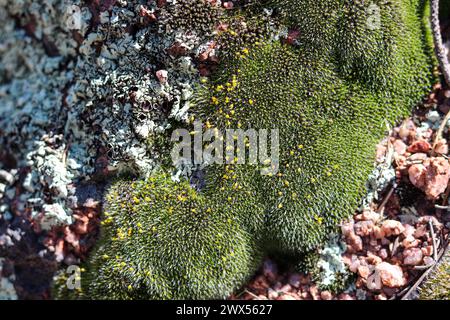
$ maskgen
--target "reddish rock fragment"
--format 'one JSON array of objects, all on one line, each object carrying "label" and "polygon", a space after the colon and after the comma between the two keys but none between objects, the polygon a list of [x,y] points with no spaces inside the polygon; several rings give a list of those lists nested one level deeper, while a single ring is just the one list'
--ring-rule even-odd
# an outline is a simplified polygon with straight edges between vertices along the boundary
[{"label": "reddish rock fragment", "polygon": [[425,140],[418,140],[414,142],[408,147],[407,151],[413,153],[417,153],[419,152],[426,153],[431,150],[431,145]]},{"label": "reddish rock fragment", "polygon": [[409,167],[408,171],[409,179],[414,186],[420,189],[424,188],[427,182],[426,180],[427,168],[422,164],[413,164],[413,165]]},{"label": "reddish rock fragment", "polygon": [[434,152],[438,154],[445,155],[447,155],[449,150],[448,147],[448,145],[446,139],[442,139],[438,141],[434,147]]},{"label": "reddish rock fragment", "polygon": [[159,70],[156,72],[156,76],[160,83],[162,83],[162,84],[167,82],[168,78],[168,72],[165,70]]},{"label": "reddish rock fragment", "polygon": [[406,249],[403,253],[404,258],[403,263],[406,265],[412,266],[416,266],[421,264],[423,259],[423,254],[421,249],[417,248],[409,248],[411,249]]},{"label": "reddish rock fragment", "polygon": [[360,236],[366,236],[370,234],[372,232],[374,225],[373,221],[369,221],[363,221],[357,222],[354,226],[355,233]]},{"label": "reddish rock fragment", "polygon": [[407,279],[404,277],[403,272],[401,267],[386,262],[382,262],[375,267],[375,271],[379,276],[382,284],[388,287],[393,288],[404,286],[407,282]]},{"label": "reddish rock fragment", "polygon": [[407,148],[407,146],[402,140],[398,139],[394,141],[393,146],[394,150],[397,155],[402,155],[406,152]]},{"label": "reddish rock fragment", "polygon": [[401,234],[405,229],[405,228],[399,221],[393,220],[385,220],[382,224],[382,229],[386,236],[397,235]]},{"label": "reddish rock fragment", "polygon": [[324,300],[332,300],[333,298],[333,294],[332,296],[331,292],[327,291],[322,291],[320,295],[321,299]]}]

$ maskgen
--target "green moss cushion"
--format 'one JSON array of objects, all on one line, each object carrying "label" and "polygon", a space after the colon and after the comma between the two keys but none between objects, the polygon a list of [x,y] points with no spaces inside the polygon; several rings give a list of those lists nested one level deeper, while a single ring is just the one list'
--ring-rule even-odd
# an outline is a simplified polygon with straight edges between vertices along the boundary
[{"label": "green moss cushion", "polygon": [[[100,242],[87,265],[80,298],[223,298],[238,288],[256,269],[263,254],[270,252],[302,253],[315,248],[323,242],[331,228],[353,213],[364,191],[365,182],[373,167],[376,143],[384,136],[386,126],[407,115],[430,89],[432,78],[432,57],[428,24],[428,6],[421,0],[365,1],[327,0],[277,0],[264,2],[264,6],[273,8],[279,24],[299,33],[293,45],[268,37],[254,41],[242,41],[239,31],[232,28],[217,36],[227,40],[227,49],[216,72],[209,82],[197,89],[196,103],[190,110],[196,120],[221,130],[230,128],[279,130],[280,158],[278,171],[271,175],[261,175],[262,165],[213,165],[206,169],[206,188],[199,192],[191,188],[188,182],[173,183],[167,174],[160,172],[147,180],[133,181],[124,179],[114,184],[109,191]],[[228,14],[227,19],[248,19],[249,23],[262,23],[260,4],[252,2],[246,11]],[[378,9],[368,8],[372,2]]]}]

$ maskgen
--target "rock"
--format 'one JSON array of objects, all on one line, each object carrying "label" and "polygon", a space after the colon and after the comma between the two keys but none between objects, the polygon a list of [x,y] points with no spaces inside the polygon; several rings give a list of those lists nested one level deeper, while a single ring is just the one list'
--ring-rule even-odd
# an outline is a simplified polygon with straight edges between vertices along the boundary
[{"label": "rock", "polygon": [[397,155],[402,155],[406,152],[407,148],[407,146],[402,140],[398,139],[393,143],[393,146],[394,150]]},{"label": "rock", "polygon": [[412,236],[413,235],[408,235],[402,242],[403,247],[405,248],[409,248],[416,247],[419,245],[419,241]]},{"label": "rock", "polygon": [[286,285],[282,286],[280,290],[278,291],[282,293],[287,293],[291,291],[292,290],[292,286],[288,284],[284,284]]},{"label": "rock", "polygon": [[372,265],[376,265],[382,262],[382,259],[378,256],[370,252],[368,252],[367,255],[367,259],[366,259],[368,263]]},{"label": "rock", "polygon": [[357,273],[360,266],[361,266],[360,262],[356,257],[356,255],[354,255],[353,254],[352,259],[349,265],[349,270],[354,273]]},{"label": "rock", "polygon": [[416,153],[414,154],[413,154],[409,157],[408,158],[409,161],[422,161],[428,158],[428,155],[424,153]]},{"label": "rock", "polygon": [[301,275],[300,279],[300,283],[303,285],[306,285],[310,283],[311,281],[310,275]]},{"label": "rock", "polygon": [[344,237],[347,237],[354,233],[354,222],[352,221],[344,223],[341,226],[341,231]]},{"label": "rock", "polygon": [[278,273],[277,266],[270,260],[266,260],[263,265],[263,275],[270,281],[275,281],[277,277],[277,271]]},{"label": "rock", "polygon": [[388,255],[388,254],[387,250],[383,248],[384,249],[381,249],[378,253],[379,257],[384,260],[387,259]]},{"label": "rock", "polygon": [[270,285],[267,280],[263,275],[260,275],[256,277],[252,284],[250,288],[254,291],[266,291],[270,286]]},{"label": "rock", "polygon": [[380,276],[380,274],[376,272],[369,276],[366,282],[366,287],[370,290],[379,290],[382,288],[382,284]]},{"label": "rock", "polygon": [[417,152],[427,153],[431,148],[431,146],[427,141],[423,140],[418,140],[414,142],[408,147],[407,151],[413,153],[419,153]]},{"label": "rock", "polygon": [[286,40],[288,44],[293,45],[295,44],[300,35],[300,31],[296,30],[291,30],[287,32],[289,33],[288,34]]},{"label": "rock", "polygon": [[429,256],[425,256],[423,259],[423,264],[426,265],[430,265],[434,263],[435,262],[434,259]]},{"label": "rock", "polygon": [[349,249],[351,249],[356,252],[359,251],[361,251],[363,248],[363,243],[361,237],[355,234],[349,236],[348,241]]},{"label": "rock", "polygon": [[290,275],[288,282],[291,286],[298,289],[300,287],[301,283],[301,278],[300,274],[296,273],[294,273]]},{"label": "rock", "polygon": [[317,284],[316,286],[315,284],[310,287],[309,291],[314,301],[315,300],[319,300],[321,299],[320,296],[319,290]]},{"label": "rock", "polygon": [[223,2],[223,7],[226,9],[232,9],[234,6],[233,2],[229,1],[225,1],[227,2]]},{"label": "rock", "polygon": [[433,246],[429,245],[431,246],[422,247],[421,250],[423,254],[425,257],[433,255]]},{"label": "rock", "polygon": [[210,52],[211,51],[207,50],[203,52],[199,55],[199,58],[198,56],[199,61],[206,61],[209,57]]},{"label": "rock", "polygon": [[386,220],[382,223],[382,227],[381,227],[386,236],[388,237],[392,235],[396,236],[397,235],[401,234],[405,229],[405,228],[399,221],[393,220]]},{"label": "rock", "polygon": [[414,164],[409,167],[408,172],[409,179],[412,184],[416,187],[420,189],[424,188],[426,184],[426,176],[427,168],[422,164]]},{"label": "rock", "polygon": [[426,225],[419,225],[416,229],[414,233],[414,237],[416,238],[420,238],[425,237],[428,233],[428,229]]},{"label": "rock", "polygon": [[355,298],[351,295],[347,293],[341,293],[338,297],[339,300],[355,300]]},{"label": "rock", "polygon": [[443,157],[434,157],[423,160],[425,161],[421,164],[414,164],[410,166],[408,170],[409,178],[412,184],[423,191],[424,191],[428,199],[435,200],[446,190],[450,176],[450,166],[448,160]]},{"label": "rock", "polygon": [[370,274],[370,270],[369,267],[365,266],[359,266],[357,271],[358,271],[359,276],[360,276],[365,279],[367,279]]},{"label": "rock", "polygon": [[380,214],[379,214],[372,210],[364,210],[361,216],[362,220],[367,221],[373,221],[375,224],[380,218]]},{"label": "rock", "polygon": [[307,292],[305,291],[300,294],[300,298],[304,300],[310,300],[311,298],[310,294]]},{"label": "rock", "polygon": [[267,295],[268,299],[274,300],[275,299],[278,297],[278,292],[274,290],[271,288],[269,288],[268,291]]},{"label": "rock", "polygon": [[430,165],[428,168],[427,172],[425,193],[428,198],[433,200],[439,198],[440,194],[444,193],[447,187],[450,176],[450,168],[449,161],[443,157],[430,158]]},{"label": "rock", "polygon": [[407,279],[404,277],[403,272],[401,267],[386,262],[382,262],[375,267],[375,273],[379,276],[382,283],[384,285],[391,288],[399,287],[403,286],[407,283]]},{"label": "rock", "polygon": [[412,266],[416,266],[421,264],[423,259],[423,254],[421,249],[417,248],[412,248],[404,250],[403,254],[404,258],[403,263],[406,265]]},{"label": "rock", "polygon": [[406,237],[411,236],[413,236],[415,231],[415,228],[411,225],[408,224],[404,225],[405,229],[402,234]]},{"label": "rock", "polygon": [[188,50],[188,49],[185,44],[180,43],[182,42],[176,41],[172,44],[172,46],[167,49],[167,53],[172,56],[175,57],[179,57],[187,54]]},{"label": "rock", "polygon": [[377,300],[387,300],[387,296],[383,293],[376,295],[375,298]]},{"label": "rock", "polygon": [[369,220],[370,221],[361,221],[357,222],[354,226],[355,233],[358,235],[363,237],[366,236],[370,235],[374,226],[374,225],[373,221]]},{"label": "rock", "polygon": [[372,230],[372,236],[376,239],[381,239],[385,237],[385,233],[382,228],[378,226],[374,226]]},{"label": "rock", "polygon": [[276,300],[298,300],[295,297],[290,294],[285,294],[283,295],[278,297]]},{"label": "rock", "polygon": [[327,291],[322,291],[320,295],[322,300],[332,300],[333,298],[333,294],[332,296],[331,292]]},{"label": "rock", "polygon": [[165,70],[159,70],[156,72],[156,76],[160,83],[162,84],[167,82],[168,78],[168,72]]},{"label": "rock", "polygon": [[446,155],[447,155],[449,150],[448,149],[448,145],[446,139],[440,139],[436,144],[434,148],[434,150],[437,154]]}]

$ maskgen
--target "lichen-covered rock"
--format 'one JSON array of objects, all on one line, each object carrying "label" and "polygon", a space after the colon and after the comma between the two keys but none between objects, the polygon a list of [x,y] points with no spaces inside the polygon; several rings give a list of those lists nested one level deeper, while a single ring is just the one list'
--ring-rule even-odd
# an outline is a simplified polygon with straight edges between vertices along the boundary
[{"label": "lichen-covered rock", "polygon": [[[100,243],[86,266],[81,297],[93,298],[222,298],[237,288],[255,270],[260,254],[265,252],[304,253],[322,244],[332,228],[352,213],[364,191],[364,184],[373,167],[375,148],[385,130],[385,121],[392,122],[408,114],[413,106],[420,101],[431,85],[432,63],[426,2],[419,0],[372,1],[376,8],[369,9],[367,2],[326,0],[319,3],[312,0],[262,1],[274,11],[259,9],[252,0],[239,14],[239,18],[269,14],[289,39],[284,42],[283,32],[275,32],[256,42],[243,41],[232,27],[219,32],[227,33],[230,44],[210,80],[196,90],[190,112],[192,117],[220,130],[239,128],[280,130],[279,168],[275,174],[261,175],[262,165],[212,165],[206,168],[205,187],[200,191],[190,187],[188,181],[172,182],[167,174],[159,173],[145,180],[124,179],[114,184],[108,193],[105,217]],[[394,287],[405,284],[402,274],[393,266],[396,278],[385,280],[380,269],[382,282]],[[229,10],[228,20],[236,19],[233,10]]]}]

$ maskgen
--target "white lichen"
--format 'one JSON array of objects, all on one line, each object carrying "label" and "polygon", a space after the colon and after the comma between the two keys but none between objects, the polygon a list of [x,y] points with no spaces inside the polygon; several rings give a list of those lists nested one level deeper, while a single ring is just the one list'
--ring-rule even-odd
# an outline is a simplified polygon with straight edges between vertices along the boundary
[{"label": "white lichen", "polygon": [[317,265],[321,270],[319,282],[321,286],[330,286],[334,284],[338,280],[338,276],[346,273],[346,268],[345,264],[342,259],[342,255],[346,252],[346,244],[341,240],[339,235],[331,235],[328,241],[324,247],[319,251],[319,259]]}]

